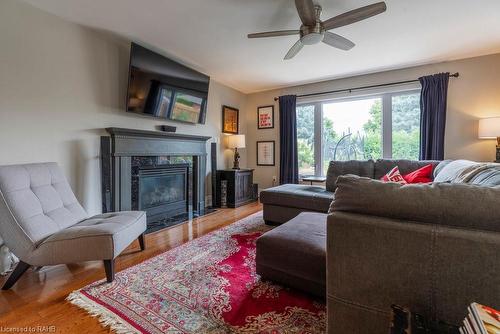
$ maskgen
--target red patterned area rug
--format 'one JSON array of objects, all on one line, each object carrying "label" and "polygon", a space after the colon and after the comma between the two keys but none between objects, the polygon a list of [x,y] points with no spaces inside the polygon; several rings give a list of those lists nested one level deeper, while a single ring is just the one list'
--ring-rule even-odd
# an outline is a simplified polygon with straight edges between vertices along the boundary
[{"label": "red patterned area rug", "polygon": [[104,280],[96,282],[70,294],[67,299],[72,303],[82,308],[118,333],[326,333],[326,312],[324,303],[315,300],[310,296],[260,279],[255,270],[256,239],[270,228],[264,224],[261,213],[257,213],[233,224],[184,244],[116,274],[114,283],[107,284]]}]

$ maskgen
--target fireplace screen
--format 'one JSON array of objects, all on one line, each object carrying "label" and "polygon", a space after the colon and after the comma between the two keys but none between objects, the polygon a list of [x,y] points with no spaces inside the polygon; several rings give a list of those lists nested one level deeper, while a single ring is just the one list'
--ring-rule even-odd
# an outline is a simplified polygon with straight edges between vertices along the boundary
[{"label": "fireplace screen", "polygon": [[141,203],[141,209],[146,209],[169,203],[173,203],[185,200],[186,196],[185,195],[186,190],[185,183],[185,176],[181,174],[171,175],[165,175],[149,177],[145,177],[141,179],[140,195]]},{"label": "fireplace screen", "polygon": [[160,167],[141,169],[139,173],[138,205],[139,209],[148,212],[148,218],[153,218],[153,216],[158,216],[163,218],[177,214],[186,212],[188,203],[188,166],[177,164],[175,165],[167,165]]}]

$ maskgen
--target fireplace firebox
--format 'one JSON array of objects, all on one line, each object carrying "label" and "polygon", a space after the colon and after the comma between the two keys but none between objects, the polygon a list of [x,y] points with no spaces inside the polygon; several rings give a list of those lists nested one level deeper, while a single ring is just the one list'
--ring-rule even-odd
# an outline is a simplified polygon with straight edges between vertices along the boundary
[{"label": "fireplace firebox", "polygon": [[189,164],[174,164],[159,167],[145,168],[140,169],[138,175],[138,201],[137,205],[139,210],[146,211],[149,222],[160,219],[169,218],[181,214],[186,214],[189,210],[189,184],[188,180],[189,172]]}]

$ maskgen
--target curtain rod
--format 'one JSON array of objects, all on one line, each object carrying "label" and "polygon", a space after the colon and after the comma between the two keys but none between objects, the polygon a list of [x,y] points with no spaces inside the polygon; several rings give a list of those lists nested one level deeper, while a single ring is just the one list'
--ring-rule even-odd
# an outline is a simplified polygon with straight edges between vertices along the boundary
[{"label": "curtain rod", "polygon": [[[389,83],[380,84],[350,88],[335,90],[322,92],[297,95],[298,98],[303,97],[315,96],[320,95],[338,93],[344,92],[348,92],[350,93],[355,90],[359,90],[375,88],[405,84],[417,82],[419,82],[418,78],[413,80],[409,80]],[[459,72],[455,72],[457,73],[450,74],[450,78],[451,77],[459,78]],[[279,96],[274,98],[275,101],[279,100]]]}]

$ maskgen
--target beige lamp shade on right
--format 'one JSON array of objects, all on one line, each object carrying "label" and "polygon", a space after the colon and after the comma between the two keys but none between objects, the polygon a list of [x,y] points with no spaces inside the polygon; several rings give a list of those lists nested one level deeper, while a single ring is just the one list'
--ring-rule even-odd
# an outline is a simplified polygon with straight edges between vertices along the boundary
[{"label": "beige lamp shade on right", "polygon": [[500,117],[495,117],[491,118],[485,118],[479,120],[478,133],[478,137],[481,139],[497,139],[496,154],[496,158],[495,162],[500,163]]},{"label": "beige lamp shade on right", "polygon": [[500,136],[500,117],[496,117],[492,118],[488,118],[480,119],[479,122],[478,133],[478,137],[481,139],[495,139]]}]

